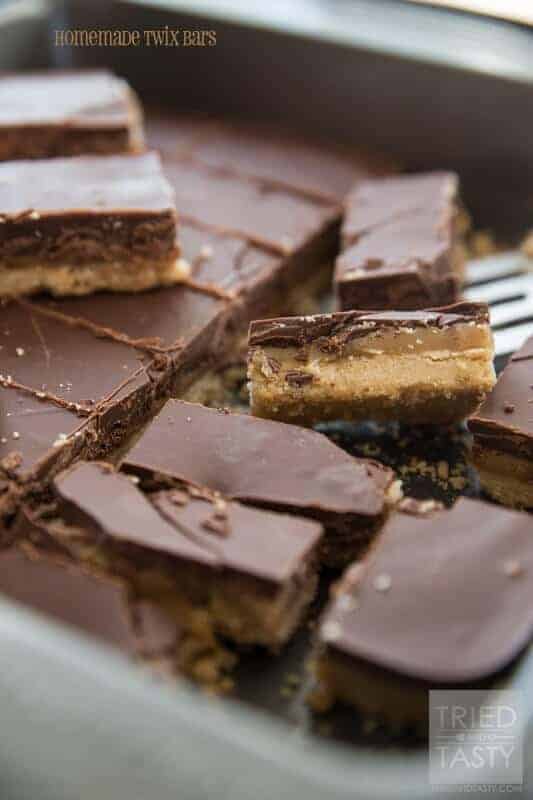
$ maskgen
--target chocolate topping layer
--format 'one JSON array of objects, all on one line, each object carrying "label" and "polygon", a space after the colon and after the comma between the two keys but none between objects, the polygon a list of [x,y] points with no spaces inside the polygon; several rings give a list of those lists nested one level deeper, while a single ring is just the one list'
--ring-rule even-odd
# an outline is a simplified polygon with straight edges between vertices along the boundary
[{"label": "chocolate topping layer", "polygon": [[325,201],[312,200],[267,183],[259,183],[225,172],[215,171],[187,162],[165,161],[165,172],[175,191],[177,204],[181,219],[209,230],[235,236],[280,255],[288,255],[298,250],[311,238],[332,228],[337,230],[340,218],[341,210],[338,204]]},{"label": "chocolate topping layer", "polygon": [[336,260],[335,280],[342,308],[418,308],[454,301],[457,291],[453,274],[458,180],[456,175],[449,173],[431,173],[422,175],[394,177],[360,183],[348,197],[342,235],[344,252]]},{"label": "chocolate topping layer", "polygon": [[75,71],[55,71],[18,74],[5,74],[0,76],[0,127],[59,125],[71,128],[99,128],[103,129],[128,127],[130,119],[129,87],[125,82],[105,70]]},{"label": "chocolate topping layer", "polygon": [[347,209],[342,230],[343,241],[345,245],[351,245],[370,232],[384,227],[390,223],[406,224],[414,227],[418,217],[419,237],[418,242],[423,251],[438,246],[439,236],[444,240],[453,222],[452,203],[456,200],[458,191],[458,177],[455,173],[439,172],[423,174],[396,176],[377,180],[361,182],[348,197],[346,205]]},{"label": "chocolate topping layer", "polygon": [[97,541],[103,534],[113,540],[126,541],[159,553],[219,570],[230,570],[276,583],[282,583],[290,578],[321,537],[322,530],[319,524],[295,517],[251,509],[185,485],[181,489],[161,492],[149,498],[129,478],[97,462],[81,462],[55,478],[53,488],[60,500],[60,514],[69,523],[90,530]]},{"label": "chocolate topping layer", "polygon": [[155,474],[188,481],[216,490],[233,499],[252,504],[311,513],[354,514],[372,516],[381,514],[385,507],[385,492],[393,479],[393,472],[374,462],[353,458],[320,433],[298,427],[178,401],[169,401],[126,456],[124,469],[145,474]]},{"label": "chocolate topping layer", "polygon": [[350,311],[300,317],[288,317],[270,320],[259,320],[251,322],[249,334],[249,347],[259,346],[278,347],[303,347],[307,344],[313,343],[330,349],[335,346],[340,347],[355,338],[385,329],[422,328],[447,328],[455,325],[472,323],[481,324],[489,324],[489,312],[486,303],[463,302],[449,306],[423,311],[386,311],[378,312]]},{"label": "chocolate topping layer", "polygon": [[275,128],[201,118],[180,118],[178,127],[170,121],[153,115],[148,120],[148,135],[152,144],[170,158],[187,159],[235,175],[243,175],[319,200],[337,202],[342,200],[355,181],[373,175],[392,171],[394,165],[386,158],[344,150],[287,133],[280,133],[278,124]]},{"label": "chocolate topping layer", "polygon": [[492,449],[523,455],[528,458],[533,458],[533,336],[512,357],[499,378],[496,385],[475,416],[470,419],[468,425],[476,440]]},{"label": "chocolate topping layer", "polygon": [[118,648],[127,655],[146,657],[165,655],[174,649],[180,633],[177,624],[158,607],[146,601],[132,598],[121,581],[96,575],[79,566],[36,556],[33,552],[12,548],[0,553],[0,593],[21,604],[73,627]]},{"label": "chocolate topping layer", "polygon": [[320,625],[319,640],[334,652],[383,667],[405,676],[435,684],[463,684],[482,680],[495,674],[509,664],[529,642],[533,633],[533,542],[530,516],[462,497],[451,510],[417,518],[411,515],[397,514],[390,518],[367,561],[348,569]]},{"label": "chocolate topping layer", "polygon": [[130,617],[125,589],[120,582],[98,577],[76,566],[57,563],[48,559],[31,557],[20,550],[13,549],[0,553],[0,592],[13,600],[74,627],[131,653],[135,652],[137,643]]},{"label": "chocolate topping layer", "polygon": [[100,216],[112,213],[137,216],[156,214],[166,211],[173,211],[175,207],[174,194],[163,173],[159,156],[154,151],[137,155],[95,156],[0,163],[0,215],[4,224],[26,221],[43,222],[43,218],[49,216]]}]

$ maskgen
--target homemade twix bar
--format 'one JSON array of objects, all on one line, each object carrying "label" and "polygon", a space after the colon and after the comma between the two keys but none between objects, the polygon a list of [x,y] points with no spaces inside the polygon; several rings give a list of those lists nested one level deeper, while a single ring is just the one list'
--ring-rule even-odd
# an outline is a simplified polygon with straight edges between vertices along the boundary
[{"label": "homemade twix bar", "polygon": [[44,502],[36,501],[22,509],[17,522],[17,538],[42,554],[78,563],[98,574],[124,581],[134,596],[159,607],[178,624],[189,630],[197,621],[196,612],[203,611],[205,630],[195,631],[198,638],[211,643],[213,632],[221,633],[239,644],[261,645],[276,650],[289,638],[314,594],[316,586],[316,549],[323,530],[319,523],[294,516],[253,509],[225,499],[222,495],[183,481],[166,490],[143,491],[134,480],[101,462],[80,462],[54,478],[49,495]]},{"label": "homemade twix bar", "polygon": [[97,290],[134,291],[179,282],[187,271],[176,242],[176,212],[173,192],[163,175],[159,158],[155,153],[136,155],[19,161],[0,164],[0,295],[18,295],[45,290],[57,295],[86,294]]},{"label": "homemade twix bar", "polygon": [[469,420],[469,427],[474,436],[472,460],[479,474],[482,487],[490,496],[509,506],[528,508],[533,508],[533,336],[511,358],[493,390],[474,417]]},{"label": "homemade twix bar", "polygon": [[416,724],[424,732],[428,711],[428,689],[483,688],[519,655],[533,635],[533,542],[530,516],[462,497],[452,509],[418,517],[400,513],[391,517],[367,560],[351,567],[336,588],[319,627],[316,671],[319,687],[312,700],[317,710],[324,710],[336,700],[347,703],[368,714],[381,716],[392,725]]},{"label": "homemade twix bar", "polygon": [[140,150],[143,144],[142,117],[139,103],[127,83],[105,70],[88,71],[60,71],[18,74],[6,74],[0,77],[0,160],[7,160],[93,154],[114,154]]},{"label": "homemade twix bar", "polygon": [[463,271],[463,256],[459,229],[465,218],[460,212],[458,201],[458,179],[455,174],[435,172],[370,180],[358,183],[346,201],[346,211],[342,232],[343,251],[336,261],[335,284],[340,309],[417,309],[453,303],[457,300]]},{"label": "homemade twix bar", "polygon": [[393,502],[398,499],[399,487],[391,470],[376,462],[352,457],[320,433],[300,428],[255,418],[248,415],[219,411],[194,404],[170,400],[127,455],[122,468],[141,479],[141,485],[153,489],[169,487],[182,480],[220,492],[225,496],[251,506],[295,514],[319,521],[325,527],[325,537],[321,544],[321,561],[332,566],[345,565],[365,547],[382,525]]},{"label": "homemade twix bar", "polygon": [[394,420],[414,424],[450,424],[460,421],[476,410],[494,383],[493,346],[487,305],[482,303],[462,303],[425,311],[401,312],[373,312],[356,311],[310,316],[255,321],[250,324],[248,372],[252,413],[257,416],[308,425],[327,420]]}]

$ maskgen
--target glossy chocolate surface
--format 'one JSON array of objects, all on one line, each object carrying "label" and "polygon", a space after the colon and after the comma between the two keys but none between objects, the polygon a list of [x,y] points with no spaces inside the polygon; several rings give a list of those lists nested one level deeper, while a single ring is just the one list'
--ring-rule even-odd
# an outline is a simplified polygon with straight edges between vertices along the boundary
[{"label": "glossy chocolate surface", "polygon": [[530,641],[533,630],[533,542],[530,516],[478,501],[461,497],[452,509],[418,517],[399,513],[390,518],[367,561],[353,566],[345,574],[321,622],[318,639],[335,653],[391,670],[402,675],[434,684],[464,684],[492,676],[510,663]]},{"label": "glossy chocolate surface", "polygon": [[170,400],[128,453],[123,467],[143,474],[154,473],[188,481],[219,491],[228,497],[252,504],[313,514],[348,514],[372,516],[381,514],[385,508],[385,493],[393,478],[393,472],[376,463],[351,457],[323,435],[314,431],[250,416],[211,409],[199,405]]},{"label": "glossy chocolate surface", "polygon": [[492,449],[533,458],[533,337],[524,343],[523,347],[514,354],[501,374],[493,390],[474,417],[469,420],[469,428],[474,435],[477,442]]}]

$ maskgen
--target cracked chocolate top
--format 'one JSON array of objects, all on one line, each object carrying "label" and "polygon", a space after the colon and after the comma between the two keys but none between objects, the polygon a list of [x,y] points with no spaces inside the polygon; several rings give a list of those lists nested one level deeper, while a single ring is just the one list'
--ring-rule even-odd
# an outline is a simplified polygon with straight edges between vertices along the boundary
[{"label": "cracked chocolate top", "polygon": [[531,519],[528,515],[462,497],[452,509],[421,517],[396,513],[388,522],[369,558],[346,572],[321,622],[318,639],[335,653],[383,667],[405,676],[431,683],[460,684],[484,679],[504,668],[530,641],[533,631],[533,539],[531,535]]},{"label": "cracked chocolate top", "polygon": [[57,71],[16,74],[7,74],[0,76],[0,127],[10,127],[56,125],[68,127],[105,129],[128,126],[130,114],[129,89],[127,83],[105,70],[85,71]]},{"label": "cracked chocolate top", "polygon": [[66,522],[83,528],[98,540],[102,535],[118,541],[131,543],[152,551],[219,570],[230,570],[276,583],[290,579],[321,537],[322,529],[318,523],[296,517],[248,508],[198,488],[183,484],[180,490],[163,491],[152,496],[146,495],[125,474],[116,473],[108,464],[80,462],[54,479],[53,488],[59,500],[59,512]]},{"label": "cracked chocolate top", "polygon": [[469,427],[476,437],[488,437],[487,442],[495,449],[502,449],[519,454],[523,452],[526,457],[533,457],[533,336],[524,343],[523,347],[514,354],[500,376],[493,390],[474,417],[469,420]]},{"label": "cracked chocolate top", "polygon": [[350,311],[299,317],[289,317],[255,321],[250,324],[249,337],[249,347],[301,348],[308,344],[314,344],[325,349],[338,349],[351,340],[379,330],[399,330],[411,328],[437,328],[444,329],[455,325],[471,323],[489,324],[489,313],[487,303],[462,302],[449,306],[423,311],[384,311],[378,312]]},{"label": "cracked chocolate top", "polygon": [[[175,162],[165,160],[165,172],[176,192],[176,202],[181,219],[209,230],[243,239],[276,254],[287,256],[310,243],[317,244],[314,240],[328,233],[332,236],[333,229],[340,219],[341,209],[339,204],[327,201],[319,201],[288,191],[282,187],[245,178],[229,171],[212,170],[204,166],[188,162]],[[324,261],[333,254],[329,253],[324,256]]]},{"label": "cracked chocolate top", "polygon": [[170,400],[129,452],[125,461],[125,469],[145,475],[157,475],[186,480],[219,491],[226,496],[251,504],[307,514],[311,516],[346,514],[372,516],[381,514],[385,508],[385,493],[393,479],[392,471],[377,463],[352,457],[320,433],[300,427],[204,407],[199,405]]}]

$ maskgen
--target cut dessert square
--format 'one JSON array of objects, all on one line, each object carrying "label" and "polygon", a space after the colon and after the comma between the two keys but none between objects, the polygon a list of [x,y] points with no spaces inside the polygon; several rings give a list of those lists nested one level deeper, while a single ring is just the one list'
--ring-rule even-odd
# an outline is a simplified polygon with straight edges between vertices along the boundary
[{"label": "cut dessert square", "polygon": [[482,487],[491,497],[511,507],[533,508],[533,336],[511,358],[493,390],[474,417],[470,419],[468,425],[474,437],[472,453],[472,461],[479,474]]},{"label": "cut dessert square", "polygon": [[210,632],[216,631],[240,644],[261,645],[276,650],[285,643],[299,623],[316,589],[316,549],[322,534],[320,523],[252,508],[225,499],[222,495],[183,481],[168,491],[145,492],[129,477],[100,462],[80,462],[54,478],[49,497],[24,508],[19,516],[16,534],[17,540],[28,542],[41,553],[70,559],[98,572],[126,581],[136,596],[160,606],[187,628],[194,624],[194,612],[205,610]]},{"label": "cut dessert square", "polygon": [[373,179],[358,183],[346,201],[346,213],[342,230],[343,251],[336,261],[335,284],[340,309],[420,309],[452,303],[458,299],[458,289],[463,277],[463,247],[459,231],[467,218],[460,211],[458,196],[458,177],[452,173],[432,173]]},{"label": "cut dessert square", "polygon": [[318,629],[318,648],[315,665],[318,686],[311,700],[317,710],[325,710],[337,700],[354,706],[361,712],[382,717],[394,728],[412,724],[427,735],[428,691],[435,688],[484,688],[524,650],[533,635],[533,542],[530,516],[462,497],[451,510],[419,515],[399,513],[390,518],[376,544],[366,560],[349,568],[337,586]]},{"label": "cut dessert square", "polygon": [[0,161],[7,160],[93,154],[114,154],[141,150],[143,145],[142,112],[136,97],[127,83],[105,70],[32,72],[0,75]]},{"label": "cut dessert square", "polygon": [[395,420],[412,424],[450,424],[461,421],[477,408],[494,384],[493,346],[487,305],[480,303],[462,303],[427,311],[399,312],[338,312],[331,314],[254,321],[250,325],[248,372],[252,413],[256,416],[309,425],[328,420]]},{"label": "cut dessert square", "polygon": [[6,162],[0,165],[0,296],[22,295],[45,290],[57,295],[85,294],[104,289],[116,291],[135,291],[178,282],[188,274],[187,266],[179,257],[175,203],[172,189],[164,177],[157,153],[147,153],[142,155],[86,156],[77,158]]},{"label": "cut dessert square", "polygon": [[138,476],[144,486],[154,489],[169,487],[182,480],[207,487],[248,505],[295,514],[320,521],[326,530],[320,549],[321,561],[331,566],[343,566],[363,551],[382,526],[392,504],[399,498],[400,490],[392,471],[376,462],[352,457],[320,433],[239,414],[216,410],[185,402],[169,401],[125,456],[123,469]]}]

